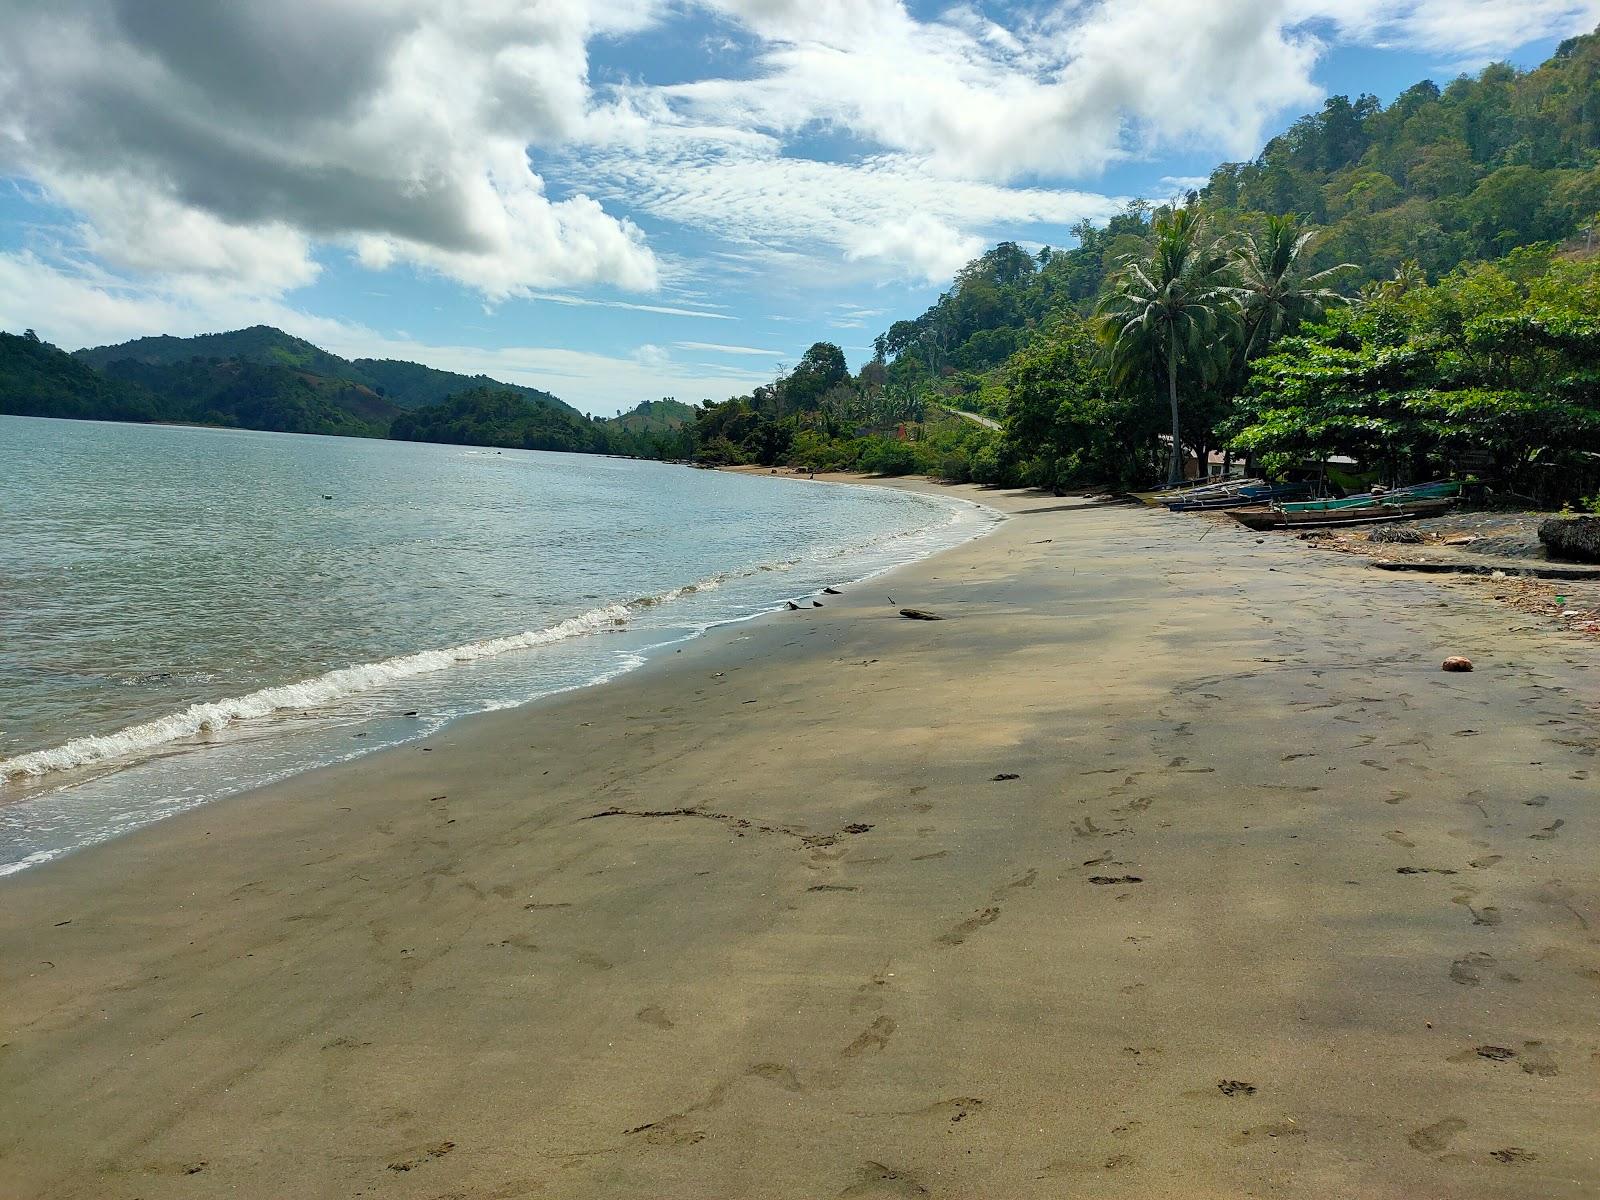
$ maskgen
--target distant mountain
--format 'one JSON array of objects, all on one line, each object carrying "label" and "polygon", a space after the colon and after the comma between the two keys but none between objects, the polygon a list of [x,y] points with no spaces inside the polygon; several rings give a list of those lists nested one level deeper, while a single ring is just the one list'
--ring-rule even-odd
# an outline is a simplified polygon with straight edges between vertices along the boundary
[{"label": "distant mountain", "polygon": [[643,401],[633,409],[616,417],[605,419],[608,425],[631,434],[644,435],[655,433],[671,433],[693,423],[698,407],[672,399]]},{"label": "distant mountain", "polygon": [[[576,415],[577,411],[548,392],[522,385],[501,382],[482,375],[470,376],[400,360],[368,359],[347,360],[272,326],[255,326],[246,329],[184,338],[163,335],[78,351],[75,357],[105,372],[122,375],[134,374],[119,364],[131,362],[155,368],[177,367],[196,359],[213,360],[292,368],[325,381],[339,381],[369,390],[400,410],[438,403],[455,393],[485,387],[510,392]],[[158,376],[141,373],[147,384],[159,391]]]}]

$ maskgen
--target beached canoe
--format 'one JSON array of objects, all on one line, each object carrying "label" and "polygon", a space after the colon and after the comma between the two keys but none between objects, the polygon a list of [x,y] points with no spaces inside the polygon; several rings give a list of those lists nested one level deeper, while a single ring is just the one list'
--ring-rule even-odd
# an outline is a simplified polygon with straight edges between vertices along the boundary
[{"label": "beached canoe", "polygon": [[1376,504],[1451,497],[1459,494],[1461,485],[1458,481],[1439,481],[1400,488],[1381,493],[1362,493],[1341,498],[1283,503],[1282,508],[1289,512],[1324,512],[1356,509]]},{"label": "beached canoe", "polygon": [[1171,512],[1220,511],[1303,497],[1310,491],[1310,485],[1303,483],[1269,484],[1260,483],[1246,483],[1221,491],[1211,491],[1206,494],[1187,498],[1166,500],[1164,504]]},{"label": "beached canoe", "polygon": [[1263,484],[1262,480],[1255,478],[1230,478],[1209,483],[1181,488],[1129,493],[1134,498],[1149,506],[1161,506],[1176,501],[1201,498],[1236,491],[1245,486]]},{"label": "beached canoe", "polygon": [[1441,497],[1392,502],[1368,502],[1363,505],[1345,509],[1306,511],[1289,511],[1291,506],[1260,506],[1231,510],[1230,515],[1247,527],[1256,530],[1291,529],[1349,526],[1410,520],[1444,514],[1455,503],[1451,497]]}]

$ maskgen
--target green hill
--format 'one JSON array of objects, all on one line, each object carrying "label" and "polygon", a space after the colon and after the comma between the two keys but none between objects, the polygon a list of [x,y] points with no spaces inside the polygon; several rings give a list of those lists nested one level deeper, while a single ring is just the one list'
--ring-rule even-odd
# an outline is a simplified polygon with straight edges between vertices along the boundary
[{"label": "green hill", "polygon": [[[1600,36],[1593,34],[1565,41],[1547,62],[1528,72],[1500,63],[1440,86],[1428,80],[1413,85],[1386,107],[1371,96],[1331,96],[1320,111],[1300,117],[1252,161],[1219,165],[1204,188],[1178,200],[1196,204],[1220,234],[1259,229],[1265,217],[1294,215],[1321,231],[1309,252],[1308,270],[1354,263],[1348,286],[1389,279],[1404,267],[1434,279],[1466,262],[1494,259],[1521,245],[1589,239],[1600,212]],[[920,316],[895,323],[875,341],[891,388],[930,388],[990,408],[997,393],[992,373],[1055,316],[1089,313],[1119,258],[1145,250],[1152,216],[1150,206],[1137,202],[1099,228],[1083,222],[1072,229],[1077,247],[1033,253],[1003,242],[959,272],[950,290]]]},{"label": "green hill", "polygon": [[438,442],[451,444],[575,452],[608,452],[612,447],[603,425],[567,410],[529,399],[513,391],[480,387],[456,395],[441,403],[403,412],[392,423],[391,436],[398,440]]},{"label": "green hill", "polygon": [[[164,335],[78,351],[75,357],[100,370],[123,375],[135,373],[120,364],[132,362],[148,368],[176,368],[197,359],[291,368],[326,381],[340,381],[375,393],[400,410],[438,403],[456,393],[483,387],[506,391],[576,414],[576,410],[541,389],[497,381],[483,375],[470,376],[401,360],[367,359],[348,360],[273,327],[257,326],[239,330],[184,338]],[[145,382],[159,391],[158,375],[142,372]]]},{"label": "green hill", "polygon": [[298,367],[233,358],[215,359],[197,357],[169,364],[156,364],[121,358],[108,364],[103,374],[108,380],[130,385],[159,398],[168,419],[272,431],[386,437],[391,421],[402,410],[366,386],[323,376]]},{"label": "green hill", "polygon": [[502,382],[481,374],[470,376],[400,360],[355,359],[349,365],[355,373],[351,378],[359,378],[385,395],[400,408],[411,408],[440,403],[454,394],[480,388],[510,392],[574,415],[579,415],[577,410],[546,391],[523,385]]},{"label": "green hill", "polygon": [[[348,360],[271,326],[189,337],[157,336],[67,354],[28,335],[0,334],[0,413],[91,419],[186,422],[286,432],[377,437],[389,437],[398,417],[415,413],[393,436],[474,444],[653,454],[656,449],[627,430],[593,422],[545,391],[395,360]],[[515,399],[515,413],[483,402],[488,396]]]},{"label": "green hill", "polygon": [[698,410],[696,406],[668,398],[643,401],[633,409],[616,417],[606,419],[606,424],[612,428],[639,435],[673,433],[692,423]]},{"label": "green hill", "polygon": [[21,335],[0,332],[0,413],[60,418],[141,421],[162,420],[166,415],[161,401],[135,384],[108,378],[66,352],[40,340],[29,331]]},{"label": "green hill", "polygon": [[73,356],[99,370],[105,370],[116,362],[129,361],[152,367],[174,366],[196,359],[235,360],[269,366],[292,367],[327,377],[351,377],[348,362],[306,341],[269,326],[254,326],[246,329],[187,337],[163,335],[142,338],[119,344],[78,350]]}]

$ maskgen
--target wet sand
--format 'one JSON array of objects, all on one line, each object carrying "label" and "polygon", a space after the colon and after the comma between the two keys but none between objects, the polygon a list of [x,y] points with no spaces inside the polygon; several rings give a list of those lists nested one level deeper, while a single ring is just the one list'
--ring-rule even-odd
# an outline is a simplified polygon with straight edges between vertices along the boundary
[{"label": "wet sand", "polygon": [[[807,607],[715,633],[614,684],[454,725],[440,736],[209,807],[0,883],[0,1197],[791,1198],[832,1197],[1577,1197],[1600,1195],[1600,841],[1596,650],[1472,591],[1390,574],[1216,523],[1039,495],[966,492],[1014,515],[992,536]],[[1440,659],[1461,652],[1477,661],[1474,674],[1441,674]],[[947,619],[901,620],[887,597]]]}]

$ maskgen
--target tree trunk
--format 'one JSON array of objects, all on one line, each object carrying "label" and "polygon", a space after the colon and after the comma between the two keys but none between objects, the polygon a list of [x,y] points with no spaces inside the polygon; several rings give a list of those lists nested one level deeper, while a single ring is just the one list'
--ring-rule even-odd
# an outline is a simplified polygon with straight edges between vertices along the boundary
[{"label": "tree trunk", "polygon": [[1180,419],[1176,377],[1176,329],[1169,324],[1168,353],[1168,382],[1171,417],[1171,442],[1168,479],[1169,486],[1176,486],[1183,481]]}]

